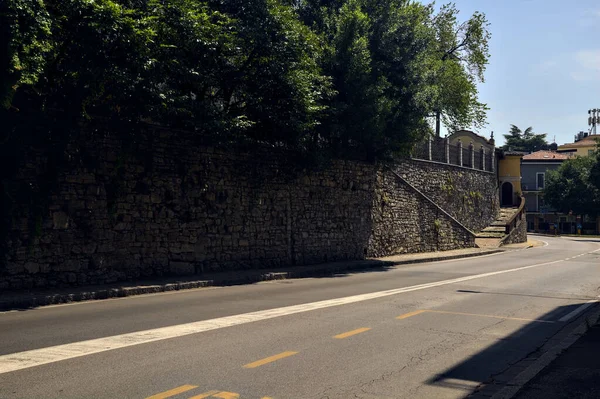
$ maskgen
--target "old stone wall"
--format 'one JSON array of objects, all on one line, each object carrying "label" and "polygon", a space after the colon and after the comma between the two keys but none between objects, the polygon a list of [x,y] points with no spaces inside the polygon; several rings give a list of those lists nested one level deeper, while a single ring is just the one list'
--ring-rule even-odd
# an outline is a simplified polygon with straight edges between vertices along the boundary
[{"label": "old stone wall", "polygon": [[516,228],[513,229],[510,233],[504,240],[502,244],[504,245],[527,242],[528,238],[527,231],[527,227],[526,214],[524,211],[521,216],[517,222]]},{"label": "old stone wall", "polygon": [[[356,162],[336,161],[326,170],[309,174],[291,175],[285,168],[285,158],[268,162],[273,157],[236,153],[195,146],[189,139],[169,131],[153,131],[156,141],[147,137],[137,137],[138,144],[125,143],[108,135],[98,136],[86,131],[68,151],[65,158],[79,160],[63,166],[55,190],[50,193],[46,211],[38,226],[32,226],[29,214],[15,215],[7,245],[6,266],[0,275],[0,288],[19,288],[73,284],[103,283],[154,275],[182,274],[299,264],[363,258],[371,227],[370,213],[375,182],[373,166]],[[41,176],[47,162],[43,155],[32,154],[19,179],[34,181]]]},{"label": "old stone wall", "polygon": [[[298,265],[404,253],[452,249],[474,246],[472,234],[459,223],[474,225],[474,217],[466,216],[469,208],[476,215],[488,215],[490,204],[483,200],[473,201],[468,209],[454,210],[441,183],[452,181],[453,190],[467,186],[487,199],[486,179],[478,171],[454,173],[444,165],[407,161],[396,166],[395,170],[411,179],[427,194],[443,205],[444,212],[389,172],[366,163],[335,161],[324,170],[309,172],[291,171],[285,154],[274,155],[263,150],[246,153],[197,145],[190,134],[148,127],[131,140],[119,138],[109,132],[85,129],[67,145],[59,162],[51,161],[45,149],[32,149],[13,186],[41,187],[48,178],[51,164],[55,173],[48,192],[38,192],[36,203],[24,203],[11,214],[12,220],[0,263],[0,289],[20,289],[106,283],[152,276],[196,274],[218,271]],[[445,215],[444,210],[461,222]]]},{"label": "old stone wall", "polygon": [[[382,170],[378,175],[377,193],[373,211],[373,229],[369,249],[369,256],[379,257],[391,254],[440,251],[462,248],[475,247],[475,237],[471,232],[443,211],[440,207],[424,198],[422,194],[402,181],[390,171]],[[416,169],[410,167],[411,173],[415,173]],[[402,167],[396,169],[402,172]],[[410,161],[403,164],[409,165]]]},{"label": "old stone wall", "polygon": [[436,203],[465,226],[474,232],[478,232],[489,225],[496,217],[500,209],[496,174],[492,173],[458,166],[418,160],[400,162],[394,169],[404,178]]}]

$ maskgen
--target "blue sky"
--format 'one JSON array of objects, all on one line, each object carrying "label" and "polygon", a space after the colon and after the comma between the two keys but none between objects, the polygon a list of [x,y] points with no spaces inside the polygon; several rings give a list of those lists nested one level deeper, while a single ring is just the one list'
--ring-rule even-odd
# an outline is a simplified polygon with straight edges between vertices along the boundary
[{"label": "blue sky", "polygon": [[[488,127],[479,130],[480,134],[488,136],[492,130],[498,142],[503,143],[502,135],[508,132],[511,123],[523,129],[533,125],[535,133],[547,133],[551,143],[556,135],[557,144],[572,142],[574,134],[582,130],[587,130],[587,109],[600,107],[600,0],[576,0],[569,2],[562,0],[454,0],[463,21],[475,11],[484,12],[491,24],[490,63],[486,72],[486,82],[480,86],[480,99],[491,108],[488,114]],[[438,6],[446,2],[437,1]]]}]

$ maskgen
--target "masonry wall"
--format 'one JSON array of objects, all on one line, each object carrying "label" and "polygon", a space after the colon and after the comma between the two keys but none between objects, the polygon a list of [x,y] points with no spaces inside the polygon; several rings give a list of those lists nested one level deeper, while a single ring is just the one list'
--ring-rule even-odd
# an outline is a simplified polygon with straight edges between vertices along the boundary
[{"label": "masonry wall", "polygon": [[[396,176],[388,170],[382,170],[378,175],[378,183],[376,191],[376,200],[373,210],[373,231],[369,247],[369,257],[380,257],[392,254],[424,252],[440,251],[463,248],[475,247],[475,238],[473,234],[433,203],[427,200],[416,190],[403,182]],[[410,172],[422,174],[427,171],[417,171],[411,162],[404,162],[404,168],[411,164]]]},{"label": "masonry wall", "polygon": [[[0,289],[20,289],[106,283],[152,276],[200,274],[209,272],[310,264],[411,252],[452,249],[473,246],[473,237],[469,232],[411,189],[373,165],[358,162],[336,161],[324,170],[309,173],[289,170],[285,154],[243,153],[198,146],[188,134],[158,129],[149,129],[126,142],[105,131],[85,130],[66,147],[51,191],[39,194],[42,212],[35,217],[27,203],[12,214],[11,230],[3,245],[4,253],[0,268]],[[454,210],[430,181],[432,174],[450,179],[459,187],[483,180],[476,171],[453,175],[447,166],[408,161],[397,166],[399,172],[410,176],[443,205],[448,213],[463,217],[466,211]],[[33,149],[13,184],[37,187],[47,178],[48,154],[44,149]],[[475,215],[487,215],[490,205],[482,201],[473,203]],[[465,215],[468,225],[474,223]]]},{"label": "masonry wall", "polygon": [[520,243],[524,243],[528,241],[527,228],[527,221],[526,214],[524,211],[521,216],[517,222],[516,226],[506,238],[502,244],[504,245]]},{"label": "masonry wall", "polygon": [[401,176],[425,194],[452,216],[458,220],[466,227],[474,232],[478,232],[489,225],[496,217],[500,209],[497,178],[495,173],[433,162],[416,160],[400,162],[394,168]]}]

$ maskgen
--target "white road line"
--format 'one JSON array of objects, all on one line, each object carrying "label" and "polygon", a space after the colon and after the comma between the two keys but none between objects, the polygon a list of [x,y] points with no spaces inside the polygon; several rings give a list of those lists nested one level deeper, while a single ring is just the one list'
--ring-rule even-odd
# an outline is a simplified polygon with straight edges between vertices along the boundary
[{"label": "white road line", "polygon": [[[160,328],[71,343],[10,354],[0,356],[0,374],[6,373],[69,359],[146,343],[185,336],[228,327],[326,308],[354,303],[410,292],[468,281],[488,277],[556,264],[565,260],[559,260],[499,271],[485,273],[395,289],[333,299],[248,313]],[[588,253],[600,252],[599,249]]]},{"label": "white road line", "polygon": [[598,300],[590,300],[577,308],[566,315],[559,319],[560,322],[566,322],[570,320],[582,312],[589,307],[599,302]]}]

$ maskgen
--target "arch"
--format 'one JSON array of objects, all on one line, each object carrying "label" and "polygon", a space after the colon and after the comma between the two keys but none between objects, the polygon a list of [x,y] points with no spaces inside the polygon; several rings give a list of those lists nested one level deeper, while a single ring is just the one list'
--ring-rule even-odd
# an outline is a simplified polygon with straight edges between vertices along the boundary
[{"label": "arch", "polygon": [[501,187],[501,206],[513,206],[513,192],[514,192],[513,188],[513,184],[510,182],[504,182]]}]

